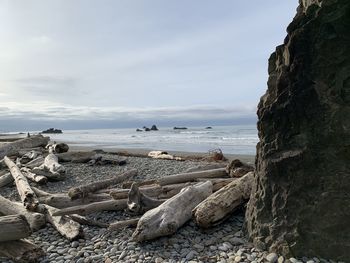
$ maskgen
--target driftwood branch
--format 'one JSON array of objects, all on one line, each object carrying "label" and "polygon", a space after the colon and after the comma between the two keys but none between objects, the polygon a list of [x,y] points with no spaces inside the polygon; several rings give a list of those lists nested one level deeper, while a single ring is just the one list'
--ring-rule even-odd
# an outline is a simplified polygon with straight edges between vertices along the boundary
[{"label": "driftwood branch", "polygon": [[106,228],[110,226],[108,225],[110,224],[101,222],[95,220],[87,219],[88,218],[75,214],[71,214],[73,215],[69,215],[70,218],[79,223],[85,225],[93,226],[97,226],[102,228]]},{"label": "driftwood branch", "polygon": [[44,256],[45,254],[43,250],[38,246],[34,244],[27,240],[15,240],[17,241],[0,242],[0,256],[8,258],[14,261],[14,262],[25,263],[32,263],[39,262],[40,257]]},{"label": "driftwood branch", "polygon": [[27,237],[31,234],[31,230],[29,225],[26,219],[23,215],[10,215],[6,216],[1,216],[0,219],[0,242],[7,241],[16,240]]},{"label": "driftwood branch", "polygon": [[109,231],[113,231],[128,227],[136,226],[138,223],[140,219],[141,218],[133,218],[135,219],[131,219],[120,221],[115,222],[109,225],[108,229]]},{"label": "driftwood branch", "polygon": [[20,169],[23,175],[28,179],[39,184],[46,184],[47,182],[47,177],[40,175],[38,175],[34,173],[32,173],[30,169],[26,167],[23,167]]}]

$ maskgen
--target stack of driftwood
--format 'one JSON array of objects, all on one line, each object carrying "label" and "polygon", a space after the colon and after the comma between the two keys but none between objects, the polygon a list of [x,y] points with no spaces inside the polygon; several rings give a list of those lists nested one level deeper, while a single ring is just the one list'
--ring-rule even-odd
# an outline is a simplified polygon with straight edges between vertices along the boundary
[{"label": "stack of driftwood", "polygon": [[[44,254],[41,248],[24,239],[43,226],[48,222],[62,235],[68,239],[73,240],[83,235],[81,224],[92,225],[107,228],[110,232],[126,227],[137,226],[131,238],[138,242],[172,234],[187,221],[192,218],[201,227],[208,228],[221,222],[231,213],[249,198],[253,179],[253,168],[237,160],[233,161],[226,167],[219,163],[197,167],[180,174],[169,175],[159,179],[140,181],[133,179],[137,174],[137,170],[131,169],[107,179],[71,188],[67,193],[48,193],[30,185],[30,181],[41,184],[51,181],[65,180],[66,174],[65,167],[58,162],[84,162],[93,165],[113,164],[122,165],[126,163],[126,159],[119,161],[107,159],[95,152],[68,152],[69,147],[65,144],[49,143],[49,138],[37,135],[6,144],[0,147],[0,187],[15,183],[21,202],[10,201],[0,195],[0,243],[0,255],[19,262],[33,262]],[[83,216],[104,210],[126,210],[136,218],[109,224],[89,219]]]}]

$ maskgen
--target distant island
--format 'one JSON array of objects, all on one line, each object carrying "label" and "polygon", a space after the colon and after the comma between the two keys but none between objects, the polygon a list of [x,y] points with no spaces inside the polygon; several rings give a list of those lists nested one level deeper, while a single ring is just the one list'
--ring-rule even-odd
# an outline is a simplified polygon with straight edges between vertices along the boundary
[{"label": "distant island", "polygon": [[181,129],[179,130],[184,130],[188,128],[186,127],[175,127],[172,129],[176,130]]},{"label": "distant island", "polygon": [[49,134],[59,134],[63,133],[62,130],[58,129],[50,128],[48,129],[43,131],[40,133]]}]

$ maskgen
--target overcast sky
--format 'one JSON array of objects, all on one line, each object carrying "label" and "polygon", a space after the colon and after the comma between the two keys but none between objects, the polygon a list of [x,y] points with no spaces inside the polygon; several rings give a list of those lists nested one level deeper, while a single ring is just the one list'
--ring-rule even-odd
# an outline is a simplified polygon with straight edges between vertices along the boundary
[{"label": "overcast sky", "polygon": [[65,128],[120,127],[156,123],[172,125],[186,123],[204,123],[233,124],[237,122],[254,121],[257,102],[266,89],[268,57],[286,36],[285,30],[295,13],[298,0],[255,0],[245,1],[223,0],[84,0],[0,0],[0,131],[15,129],[44,128],[54,122]]}]

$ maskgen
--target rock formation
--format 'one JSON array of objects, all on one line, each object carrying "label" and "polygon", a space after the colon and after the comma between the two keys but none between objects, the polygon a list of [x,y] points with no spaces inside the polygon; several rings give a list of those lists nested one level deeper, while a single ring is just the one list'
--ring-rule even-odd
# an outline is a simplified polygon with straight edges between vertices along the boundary
[{"label": "rock formation", "polygon": [[255,244],[286,255],[303,256],[316,256],[345,261],[350,259],[350,46],[350,0],[300,0],[296,16],[287,29],[288,34],[283,45],[277,47],[269,60],[268,90],[261,100],[258,107],[258,126],[260,142],[257,148],[255,185],[247,208],[246,230]]}]

